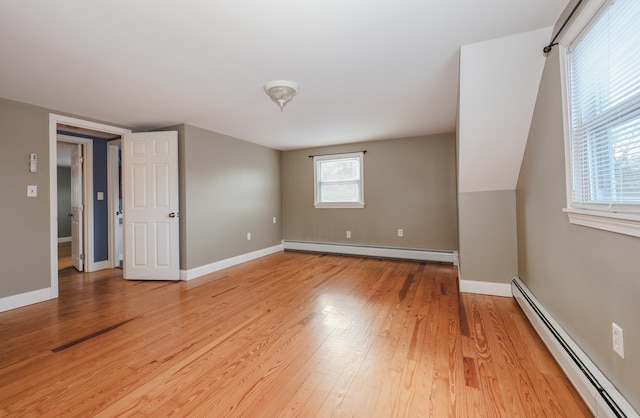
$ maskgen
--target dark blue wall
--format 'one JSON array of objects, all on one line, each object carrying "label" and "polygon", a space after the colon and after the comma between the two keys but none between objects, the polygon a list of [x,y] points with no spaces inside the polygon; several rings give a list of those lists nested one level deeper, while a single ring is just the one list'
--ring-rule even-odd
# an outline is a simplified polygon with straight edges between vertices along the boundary
[{"label": "dark blue wall", "polygon": [[[94,262],[98,262],[108,260],[108,238],[109,234],[108,227],[108,220],[109,198],[107,191],[107,141],[103,139],[93,137],[77,133],[58,130],[58,133],[61,134],[89,139],[93,141],[93,193],[94,217],[93,221],[94,227]],[[104,192],[104,200],[97,200],[97,196],[98,192]]]},{"label": "dark blue wall", "polygon": [[[94,216],[94,262],[98,262],[108,260],[108,238],[109,234],[108,227],[108,207],[109,197],[107,193],[107,141],[100,139],[93,139],[93,194]],[[104,196],[104,200],[97,200],[98,192],[102,192]]]}]

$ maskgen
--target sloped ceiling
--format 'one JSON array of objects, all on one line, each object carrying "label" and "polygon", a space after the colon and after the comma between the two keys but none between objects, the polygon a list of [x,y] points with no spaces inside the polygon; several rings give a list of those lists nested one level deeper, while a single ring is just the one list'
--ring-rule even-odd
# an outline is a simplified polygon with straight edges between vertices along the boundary
[{"label": "sloped ceiling", "polygon": [[[0,96],[142,130],[183,122],[278,149],[290,149],[350,142],[448,132],[455,130],[458,77],[458,50],[460,46],[553,25],[568,1],[564,0],[488,0],[484,1],[352,0],[273,1],[243,0],[136,0],[7,0],[0,2]],[[301,84],[300,94],[281,112],[261,90],[265,82],[275,79],[291,79]]]},{"label": "sloped ceiling", "polygon": [[552,26],[545,28],[461,47],[459,120],[458,125],[458,153],[459,157],[458,192],[467,192],[501,190],[515,190],[527,140],[545,60],[541,45],[549,42],[552,31]]}]

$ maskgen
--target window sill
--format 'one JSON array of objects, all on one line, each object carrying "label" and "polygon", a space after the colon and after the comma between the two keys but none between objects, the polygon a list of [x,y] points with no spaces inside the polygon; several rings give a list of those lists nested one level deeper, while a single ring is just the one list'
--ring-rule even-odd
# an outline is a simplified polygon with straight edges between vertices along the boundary
[{"label": "window sill", "polygon": [[608,231],[636,237],[640,237],[640,215],[628,214],[600,212],[589,210],[585,210],[566,208],[562,211],[567,213],[571,224],[579,225]]},{"label": "window sill", "polygon": [[364,204],[357,203],[351,204],[341,204],[337,203],[323,204],[316,203],[314,206],[316,208],[344,208],[348,209],[353,208],[364,208]]}]

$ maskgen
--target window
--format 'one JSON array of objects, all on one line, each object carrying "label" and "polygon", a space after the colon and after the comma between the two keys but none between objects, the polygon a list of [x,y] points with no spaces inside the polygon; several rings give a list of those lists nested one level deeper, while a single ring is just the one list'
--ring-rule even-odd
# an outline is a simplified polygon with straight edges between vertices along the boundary
[{"label": "window", "polygon": [[636,0],[617,0],[606,5],[567,48],[567,66],[570,150],[570,209],[625,214],[640,213],[640,24],[640,2]]},{"label": "window", "polygon": [[328,208],[346,207],[347,208],[364,208],[363,164],[363,156],[364,152],[320,156],[314,156],[315,208],[323,207]]}]

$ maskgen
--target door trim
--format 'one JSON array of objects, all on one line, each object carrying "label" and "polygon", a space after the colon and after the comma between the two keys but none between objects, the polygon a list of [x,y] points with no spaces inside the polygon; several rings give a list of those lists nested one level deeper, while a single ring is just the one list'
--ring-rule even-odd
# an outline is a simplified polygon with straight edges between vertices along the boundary
[{"label": "door trim", "polygon": [[118,235],[117,230],[120,224],[116,213],[119,208],[117,203],[120,193],[120,175],[118,169],[119,160],[118,155],[121,148],[121,139],[109,141],[107,145],[107,171],[108,181],[109,211],[109,252],[110,268],[120,267],[119,258],[119,254],[122,244],[122,234],[120,234],[120,246],[118,246]]},{"label": "door trim", "polygon": [[[57,298],[59,293],[58,282],[58,277],[57,224],[57,153],[56,144],[58,139],[57,130],[57,124],[62,124],[121,135],[132,132],[131,130],[61,115],[49,113],[49,173],[50,229],[50,271],[51,285],[50,299]],[[93,261],[93,254],[90,254],[91,258]],[[93,200],[91,195],[91,199],[86,199],[89,201]]]}]

